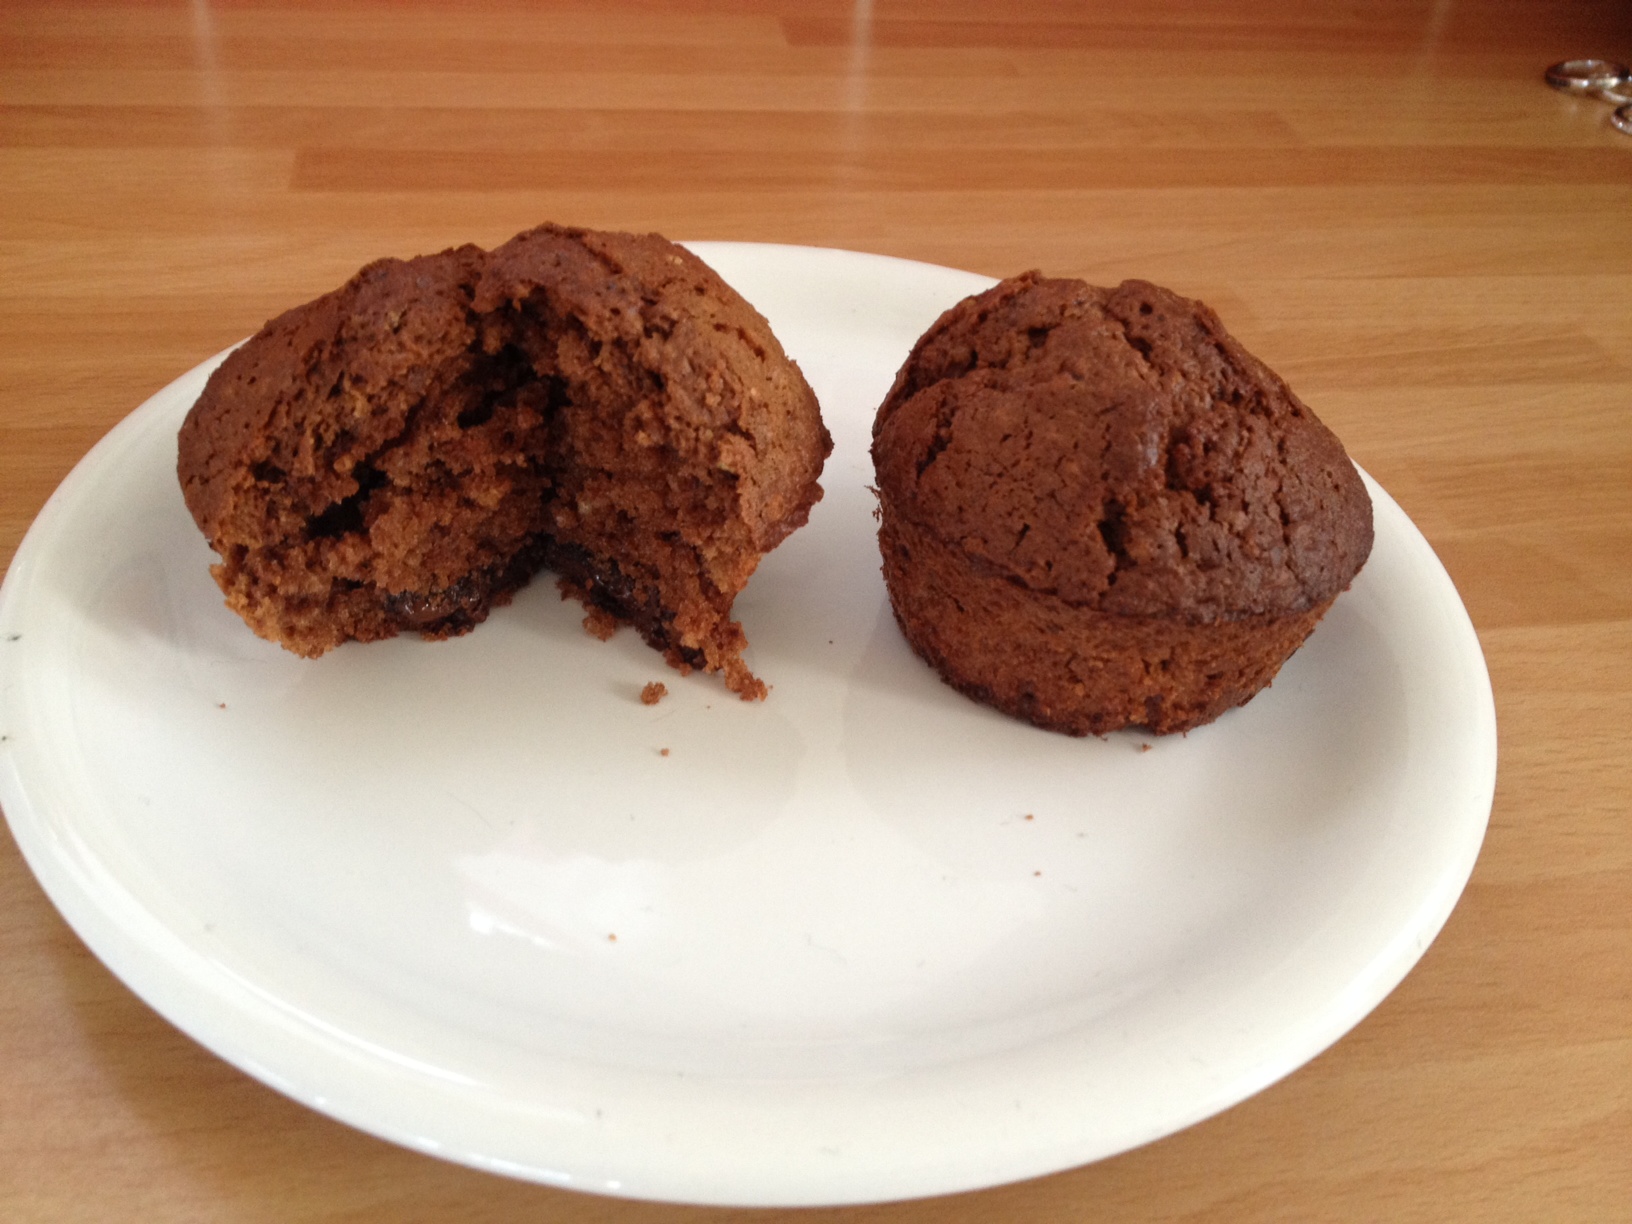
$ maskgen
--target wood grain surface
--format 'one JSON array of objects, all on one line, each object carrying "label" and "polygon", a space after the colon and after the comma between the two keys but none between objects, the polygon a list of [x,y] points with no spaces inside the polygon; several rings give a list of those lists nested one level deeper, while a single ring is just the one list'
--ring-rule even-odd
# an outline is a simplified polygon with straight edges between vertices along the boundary
[{"label": "wood grain surface", "polygon": [[6,1221],[869,1221],[1632,1221],[1632,140],[1607,126],[1608,106],[1548,90],[1541,69],[1566,56],[1632,57],[1632,8],[1622,0],[1402,0],[1114,3],[742,0],[520,4],[5,3],[0,4],[0,565],[56,485],[97,438],[157,388],[281,310],[335,286],[368,259],[499,240],[545,219],[704,238],[850,247],[1006,275],[1034,266],[1107,284],[1135,274],[1211,302],[1245,344],[1282,372],[1416,521],[1455,577],[1487,653],[1499,709],[1500,773],[1488,839],[1462,903],[1417,969],[1360,1027],[1307,1067],[1225,1114],[1122,1157],[1021,1184],[935,1200],[801,1213],[682,1208],[589,1197],[501,1179],[409,1153],[308,1111],[217,1060],[150,1011],[90,955],[56,914],[7,838],[0,845],[0,1212]]}]

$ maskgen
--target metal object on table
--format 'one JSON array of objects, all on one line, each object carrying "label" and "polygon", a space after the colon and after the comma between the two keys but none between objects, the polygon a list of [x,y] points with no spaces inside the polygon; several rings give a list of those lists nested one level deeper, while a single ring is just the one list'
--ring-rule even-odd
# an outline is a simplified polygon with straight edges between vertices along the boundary
[{"label": "metal object on table", "polygon": [[1611,89],[1629,79],[1629,72],[1626,65],[1602,59],[1587,58],[1568,60],[1553,64],[1544,72],[1547,83],[1555,88],[1569,92],[1590,93],[1603,89]]},{"label": "metal object on table", "polygon": [[1610,116],[1610,124],[1620,132],[1632,135],[1632,72],[1625,64],[1596,58],[1564,60],[1547,67],[1544,76],[1549,85],[1564,92],[1590,96],[1617,106]]}]

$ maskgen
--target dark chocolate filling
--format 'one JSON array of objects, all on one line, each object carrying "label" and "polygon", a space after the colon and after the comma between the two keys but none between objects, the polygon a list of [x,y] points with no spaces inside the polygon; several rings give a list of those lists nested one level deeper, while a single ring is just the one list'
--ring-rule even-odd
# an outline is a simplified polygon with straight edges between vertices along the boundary
[{"label": "dark chocolate filling", "polygon": [[545,537],[540,540],[542,564],[559,575],[588,601],[619,619],[634,626],[648,644],[663,653],[672,652],[690,666],[703,668],[707,659],[701,651],[680,645],[674,638],[670,616],[664,611],[655,587],[642,585],[627,575],[610,559],[597,556],[581,546]]},{"label": "dark chocolate filling", "polygon": [[544,565],[542,544],[535,541],[505,562],[467,575],[451,586],[440,590],[385,593],[382,600],[382,609],[402,629],[440,636],[465,632],[483,620],[494,605],[504,603]]}]

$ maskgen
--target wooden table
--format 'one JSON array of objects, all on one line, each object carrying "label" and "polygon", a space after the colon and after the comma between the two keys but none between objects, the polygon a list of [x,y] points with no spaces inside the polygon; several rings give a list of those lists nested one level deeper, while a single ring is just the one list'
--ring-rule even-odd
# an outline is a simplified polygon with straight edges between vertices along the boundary
[{"label": "wooden table", "polygon": [[[100,435],[169,379],[376,257],[500,240],[543,219],[723,239],[849,247],[1007,275],[1034,266],[1103,283],[1140,275],[1210,301],[1249,347],[1279,369],[1413,516],[1455,577],[1488,655],[1500,717],[1500,774],[1488,839],[1462,903],[1417,969],[1365,1022],[1312,1064],[1225,1114],[1125,1156],[1022,1184],[938,1200],[813,1213],[803,1218],[882,1221],[1249,1220],[1632,1220],[1632,321],[1632,139],[1607,127],[1608,106],[1547,90],[1541,69],[1570,55],[1632,59],[1632,10],[1622,0],[1305,4],[1227,0],[1181,5],[745,0],[451,5],[151,1],[121,6],[5,0],[0,18],[0,564],[54,487]],[[497,1178],[396,1149],[299,1107],[208,1054],[153,1013],[92,958],[48,903],[9,840],[0,839],[0,1216],[8,1220],[674,1220],[793,1218],[598,1199]]]}]

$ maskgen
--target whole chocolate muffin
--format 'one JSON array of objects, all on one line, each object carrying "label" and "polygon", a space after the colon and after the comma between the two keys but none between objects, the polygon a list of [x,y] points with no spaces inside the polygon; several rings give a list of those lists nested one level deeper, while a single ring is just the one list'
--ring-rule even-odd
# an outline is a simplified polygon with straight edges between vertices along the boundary
[{"label": "whole chocolate muffin", "polygon": [[1364,564],[1373,542],[1370,497],[1339,442],[1278,377],[1231,338],[1210,308],[1143,281],[1108,290],[1028,272],[960,303],[944,314],[917,343],[876,415],[873,438],[884,574],[896,618],[909,642],[950,684],[977,700],[1045,728],[1083,736],[1139,725],[1161,734],[1191,729],[1248,700],[1270,681]]},{"label": "whole chocolate muffin", "polygon": [[808,519],[830,443],[813,394],[760,315],[694,255],[662,238],[542,226],[488,253],[472,245],[409,261],[381,260],[338,290],[272,320],[214,373],[180,431],[178,470],[187,506],[221,559],[212,571],[232,607],[257,633],[312,658],[347,640],[376,640],[410,629],[434,638],[467,631],[546,564],[590,607],[592,626],[629,621],[678,668],[723,672],[729,688],[750,699],[766,692],[740,657],[747,642],[730,609],[763,554]]}]

